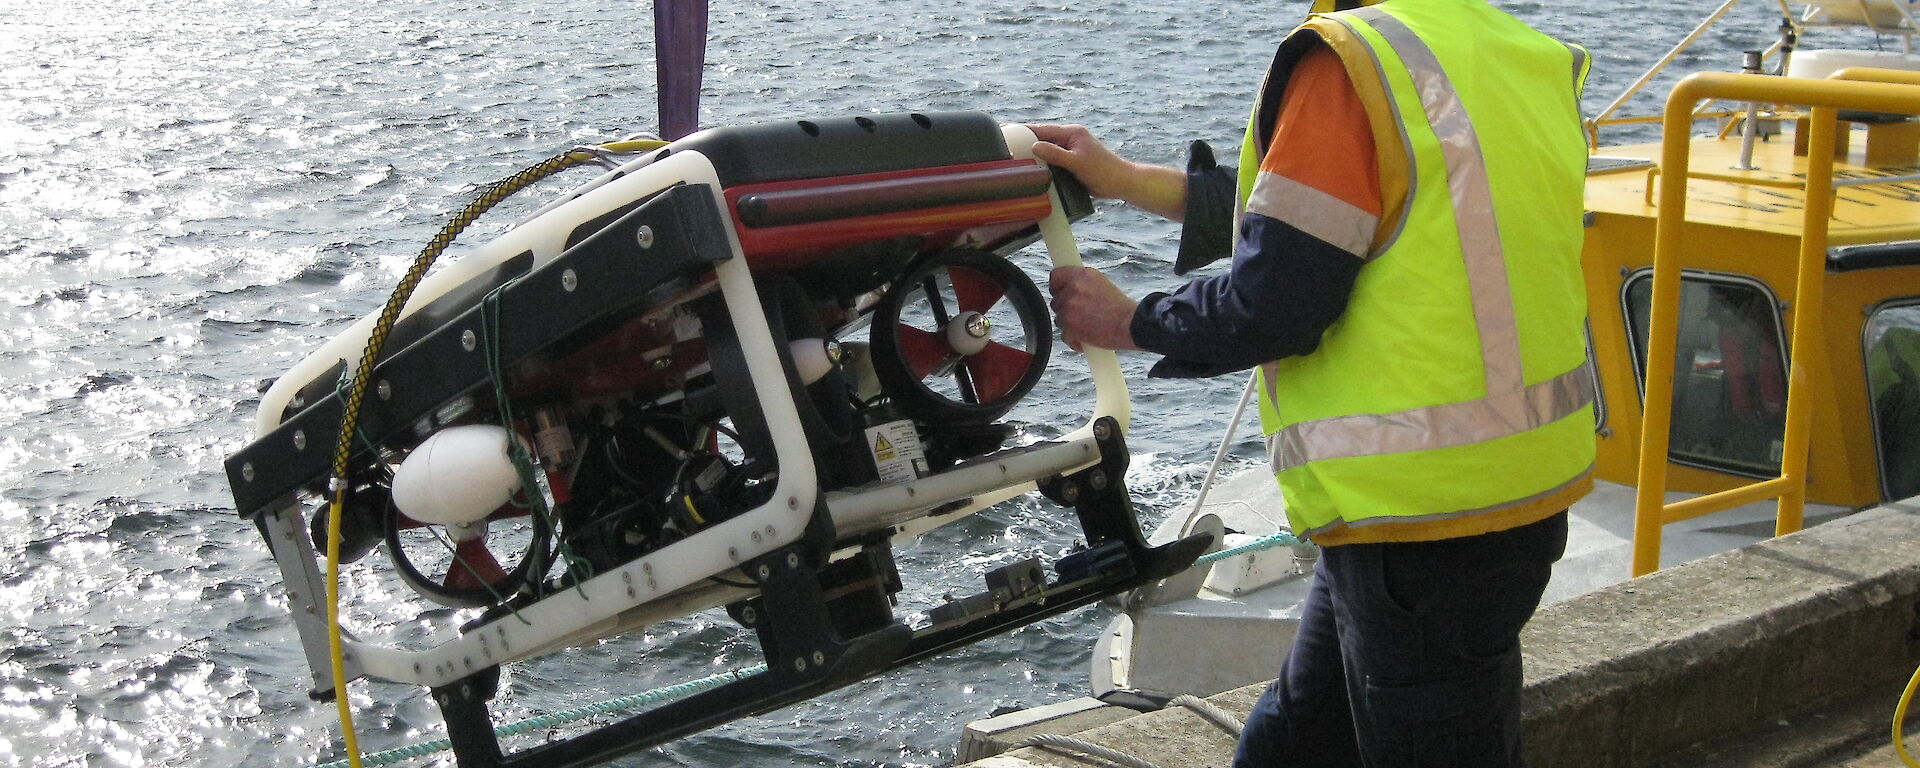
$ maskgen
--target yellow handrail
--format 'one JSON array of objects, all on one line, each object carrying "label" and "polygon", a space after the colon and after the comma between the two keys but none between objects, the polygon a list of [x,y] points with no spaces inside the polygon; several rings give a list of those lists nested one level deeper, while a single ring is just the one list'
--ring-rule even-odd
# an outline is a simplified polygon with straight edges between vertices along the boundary
[{"label": "yellow handrail", "polygon": [[1920,85],[1920,72],[1867,67],[1848,67],[1839,70],[1830,75],[1828,79],[1835,80],[1866,82],[1877,82],[1916,85]]},{"label": "yellow handrail", "polygon": [[1837,109],[1859,109],[1920,115],[1920,79],[1908,73],[1850,68],[1827,80],[1726,73],[1697,73],[1686,78],[1673,89],[1666,103],[1647,353],[1644,408],[1639,458],[1632,572],[1637,578],[1659,568],[1663,525],[1756,501],[1777,498],[1776,536],[1799,530],[1803,523],[1809,438],[1810,405],[1806,392],[1820,358],[1815,340],[1823,304],[1823,275],[1834,194],[1832,153],[1813,150],[1807,154],[1806,200],[1797,265],[1790,344],[1789,374],[1780,476],[1671,505],[1664,503],[1671,423],[1681,268],[1678,255],[1686,209],[1692,113],[1702,99],[1776,103],[1811,107],[1809,147],[1833,146]]}]

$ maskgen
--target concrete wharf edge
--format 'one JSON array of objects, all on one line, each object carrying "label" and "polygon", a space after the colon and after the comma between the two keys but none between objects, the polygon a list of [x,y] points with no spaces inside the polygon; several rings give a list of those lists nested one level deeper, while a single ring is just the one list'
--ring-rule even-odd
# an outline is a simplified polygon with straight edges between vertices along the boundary
[{"label": "concrete wharf edge", "polygon": [[[1826,716],[1846,708],[1881,714],[1854,719],[1882,742],[1901,684],[1920,661],[1920,499],[1910,499],[1855,514],[1808,530],[1683,564],[1544,607],[1522,634],[1526,670],[1524,727],[1528,758],[1536,768],[1728,764],[1782,766],[1826,765],[1842,752],[1858,753],[1863,733]],[[1102,707],[1057,720],[991,734],[1001,746],[1036,733],[1061,733],[1128,753],[1167,768],[1229,765],[1235,738],[1181,707],[1135,715],[1116,707]],[[1108,765],[1104,760],[1028,747],[965,764],[979,768]],[[1263,684],[1231,690],[1208,699],[1238,717],[1245,717]],[[1738,756],[1742,744],[1771,744],[1764,755]]]}]

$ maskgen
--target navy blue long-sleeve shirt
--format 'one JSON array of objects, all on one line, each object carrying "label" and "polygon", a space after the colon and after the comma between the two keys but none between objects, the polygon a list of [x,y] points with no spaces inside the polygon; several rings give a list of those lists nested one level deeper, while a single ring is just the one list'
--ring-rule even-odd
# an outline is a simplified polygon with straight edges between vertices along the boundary
[{"label": "navy blue long-sleeve shirt", "polygon": [[1345,309],[1376,230],[1381,209],[1378,173],[1367,118],[1334,54],[1322,48],[1302,57],[1289,82],[1273,138],[1236,233],[1230,223],[1236,183],[1234,170],[1212,165],[1211,151],[1198,143],[1188,170],[1188,192],[1178,272],[1231,250],[1232,262],[1227,273],[1195,279],[1171,293],[1155,292],[1140,301],[1129,326],[1136,346],[1165,356],[1149,372],[1154,377],[1207,377],[1243,370],[1284,357],[1311,353]]}]

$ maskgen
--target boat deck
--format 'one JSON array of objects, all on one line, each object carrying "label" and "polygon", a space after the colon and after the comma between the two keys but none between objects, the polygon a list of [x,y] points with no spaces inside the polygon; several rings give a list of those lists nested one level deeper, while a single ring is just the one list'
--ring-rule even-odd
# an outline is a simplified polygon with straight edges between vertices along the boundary
[{"label": "boat deck", "polygon": [[[1696,140],[1692,143],[1687,218],[1692,223],[1798,237],[1804,208],[1807,157],[1794,154],[1792,135],[1784,134],[1756,144],[1752,170],[1738,169],[1741,143],[1737,138]],[[1889,204],[1920,202],[1920,179],[1863,184],[1853,180],[1920,177],[1920,166],[1912,160],[1900,165],[1868,164],[1865,130],[1854,130],[1849,154],[1836,160],[1834,178],[1850,185],[1837,191],[1829,238],[1833,246],[1920,239],[1920,221],[1913,220],[1911,206]],[[1587,186],[1587,208],[1595,213],[1655,218],[1659,201],[1648,194],[1649,186],[1658,186],[1659,143],[1603,147],[1594,159]]]}]

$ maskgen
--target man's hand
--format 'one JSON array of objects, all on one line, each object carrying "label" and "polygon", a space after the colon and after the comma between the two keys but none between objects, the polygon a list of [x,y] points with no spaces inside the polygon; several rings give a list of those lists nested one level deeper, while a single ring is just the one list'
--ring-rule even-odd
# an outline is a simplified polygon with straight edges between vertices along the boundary
[{"label": "man's hand", "polygon": [[1053,268],[1049,278],[1049,289],[1053,297],[1052,304],[1066,344],[1075,351],[1082,351],[1084,345],[1117,350],[1137,349],[1130,334],[1131,321],[1138,302],[1130,298],[1099,271],[1086,267],[1065,266]]},{"label": "man's hand", "polygon": [[1082,183],[1093,197],[1117,199],[1174,221],[1180,221],[1185,215],[1186,176],[1184,172],[1176,169],[1132,162],[1114,153],[1081,125],[1033,124],[1027,126],[1039,140],[1030,148],[1035,157],[1045,163],[1067,169]]},{"label": "man's hand", "polygon": [[1124,199],[1128,194],[1134,164],[1112,152],[1083,126],[1075,124],[1033,124],[1028,126],[1039,140],[1032,148],[1035,157],[1051,165],[1057,165],[1071,172],[1094,197]]}]

